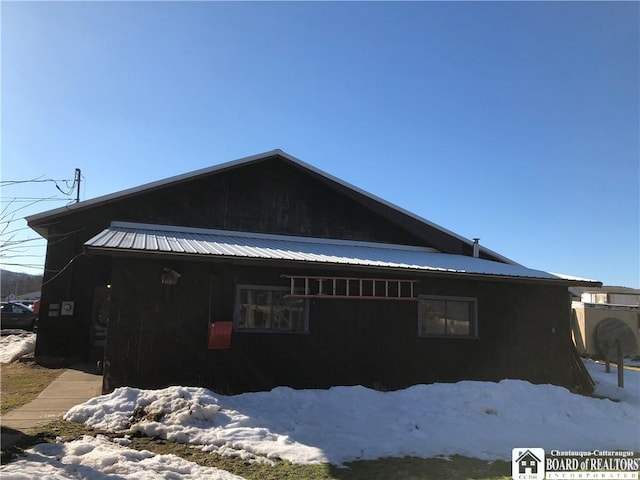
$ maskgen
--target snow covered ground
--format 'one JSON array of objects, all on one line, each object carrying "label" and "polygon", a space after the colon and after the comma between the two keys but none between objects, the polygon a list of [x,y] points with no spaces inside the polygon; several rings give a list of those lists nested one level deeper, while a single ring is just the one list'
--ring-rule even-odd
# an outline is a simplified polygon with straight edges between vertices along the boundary
[{"label": "snow covered ground", "polygon": [[72,408],[64,418],[122,434],[116,445],[103,438],[80,440],[65,444],[35,446],[23,459],[0,468],[2,479],[53,475],[57,478],[100,478],[99,471],[133,479],[142,470],[151,478],[228,478],[226,472],[196,466],[176,457],[159,456],[127,449],[127,433],[140,432],[223,454],[262,459],[282,458],[297,463],[328,462],[338,464],[354,460],[407,455],[420,457],[447,456],[457,454],[488,460],[495,459],[509,460],[512,448],[525,447],[565,450],[640,450],[640,372],[625,371],[625,389],[617,388],[616,368],[609,374],[604,374],[604,365],[585,361],[597,384],[596,393],[620,400],[598,399],[572,394],[563,388],[549,385],[536,385],[516,380],[505,380],[498,383],[468,381],[451,384],[420,385],[394,392],[380,392],[360,387],[335,387],[328,390],[296,390],[280,387],[271,391],[230,396],[218,395],[204,389],[189,387],[172,387],[160,390],[121,388]]},{"label": "snow covered ground", "polygon": [[17,333],[0,337],[0,363],[11,363],[23,356],[35,352],[36,337],[36,333]]},{"label": "snow covered ground", "polygon": [[38,478],[64,480],[70,479],[101,480],[108,478],[136,480],[140,479],[205,480],[236,480],[242,478],[228,472],[208,467],[204,467],[172,455],[156,455],[148,451],[138,451],[114,444],[103,436],[93,437],[86,436],[82,439],[67,443],[53,444],[41,444],[30,449],[25,459],[8,464],[0,468],[0,477],[4,480],[24,480]]}]

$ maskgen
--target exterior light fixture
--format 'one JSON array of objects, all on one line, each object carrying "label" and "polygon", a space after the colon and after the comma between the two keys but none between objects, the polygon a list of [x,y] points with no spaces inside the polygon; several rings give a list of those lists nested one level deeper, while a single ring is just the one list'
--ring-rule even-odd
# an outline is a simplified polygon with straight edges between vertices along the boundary
[{"label": "exterior light fixture", "polygon": [[173,270],[168,268],[164,268],[161,277],[161,283],[164,285],[176,285],[178,280],[182,275]]}]

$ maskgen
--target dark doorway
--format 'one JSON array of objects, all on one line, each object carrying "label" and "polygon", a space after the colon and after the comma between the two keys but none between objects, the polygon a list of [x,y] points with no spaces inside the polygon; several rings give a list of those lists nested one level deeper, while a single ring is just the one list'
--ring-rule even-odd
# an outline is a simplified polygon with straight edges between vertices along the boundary
[{"label": "dark doorway", "polygon": [[93,296],[92,311],[92,316],[89,358],[89,362],[103,362],[104,356],[106,334],[109,317],[109,311],[111,291],[110,285],[95,287]]}]

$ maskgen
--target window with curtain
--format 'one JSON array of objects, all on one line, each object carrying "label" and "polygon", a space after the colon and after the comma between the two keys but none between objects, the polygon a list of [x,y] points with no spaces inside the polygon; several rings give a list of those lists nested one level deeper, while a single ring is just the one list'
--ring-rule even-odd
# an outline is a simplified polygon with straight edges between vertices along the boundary
[{"label": "window with curtain", "polygon": [[239,285],[236,292],[235,311],[235,330],[249,332],[298,333],[308,333],[308,300],[297,298],[287,298],[288,289],[279,287],[246,285]]}]

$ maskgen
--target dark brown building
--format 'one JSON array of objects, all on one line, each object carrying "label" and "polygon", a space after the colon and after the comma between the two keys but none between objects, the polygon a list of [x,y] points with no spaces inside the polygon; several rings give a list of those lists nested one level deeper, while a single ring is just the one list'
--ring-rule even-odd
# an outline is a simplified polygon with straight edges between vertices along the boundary
[{"label": "dark brown building", "polygon": [[580,383],[581,376],[571,340],[569,287],[595,283],[572,280],[525,267],[325,173],[281,151],[276,150],[29,217],[28,225],[49,240],[35,357],[44,364],[104,360],[104,392],[125,385],[147,388],[176,384],[201,385],[225,393],[270,389],[281,384],[306,389],[357,384],[378,388],[395,389],[418,383],[515,378],[572,387]]}]

